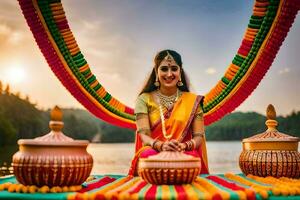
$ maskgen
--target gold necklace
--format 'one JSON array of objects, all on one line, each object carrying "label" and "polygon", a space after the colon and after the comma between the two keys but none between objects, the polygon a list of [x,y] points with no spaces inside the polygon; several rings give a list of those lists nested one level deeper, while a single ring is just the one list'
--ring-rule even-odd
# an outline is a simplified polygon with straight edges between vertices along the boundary
[{"label": "gold necklace", "polygon": [[168,109],[171,108],[171,107],[178,99],[181,95],[181,92],[178,88],[176,92],[176,93],[170,96],[164,95],[158,90],[157,94],[159,98],[161,104]]},{"label": "gold necklace", "polygon": [[[159,91],[156,93],[158,94],[157,97],[158,97],[157,99],[159,107],[160,114],[162,126],[162,131],[164,136],[168,141],[171,138],[173,134],[167,134],[165,124],[165,119],[162,107],[162,103],[164,102],[165,104],[164,106],[168,108],[171,106],[178,100],[179,96],[181,96],[181,92],[178,88],[176,94],[169,96],[164,95]],[[166,105],[167,103],[168,107]]]}]

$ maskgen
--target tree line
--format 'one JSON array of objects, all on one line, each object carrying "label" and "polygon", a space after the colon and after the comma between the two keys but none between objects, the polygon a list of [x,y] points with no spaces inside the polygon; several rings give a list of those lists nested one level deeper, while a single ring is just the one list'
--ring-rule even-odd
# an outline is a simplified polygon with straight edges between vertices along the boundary
[{"label": "tree line", "polygon": [[[212,140],[216,141],[221,140],[241,140],[266,131],[268,127],[265,125],[266,119],[267,121],[266,117],[258,113],[254,112],[235,112],[231,114],[224,117],[220,120],[207,127],[206,128],[206,137],[208,140]],[[281,116],[277,116],[276,120],[278,121],[278,125],[277,129],[278,131],[289,135],[294,136],[300,137],[300,111],[291,111],[293,112],[285,117]]]},{"label": "tree line", "polygon": [[[22,98],[19,92],[13,93],[10,90],[10,85],[3,86],[0,80],[0,146],[5,145],[15,145],[18,139],[30,139],[47,134],[50,130],[48,125],[50,120],[50,109],[44,110],[38,109],[36,105],[30,101],[29,97]],[[66,135],[75,139],[82,139],[92,141],[96,135],[100,136],[99,140],[102,142],[134,142],[134,131],[127,129],[114,126],[98,119],[85,110],[79,109],[63,109],[62,107],[64,127],[62,131]]]},{"label": "tree line", "polygon": [[[31,102],[28,96],[24,98],[20,97],[20,93],[11,93],[9,85],[4,88],[0,81],[0,145],[6,145],[15,144],[18,139],[24,139],[33,138],[44,135],[50,131],[48,125],[50,118],[50,109],[46,110],[37,109],[37,105]],[[133,142],[135,135],[134,131],[127,129],[114,126],[102,121],[95,117],[85,110],[79,109],[62,109],[63,113],[64,128],[63,129],[64,134],[75,139],[82,139],[107,143]],[[206,134],[207,140],[240,140],[258,133],[264,132],[266,129],[265,123],[266,117],[258,113],[252,112],[243,113],[241,112],[235,112],[206,127]],[[291,135],[300,137],[300,111],[294,111],[286,117],[278,116],[277,120],[279,124],[278,130]]]}]

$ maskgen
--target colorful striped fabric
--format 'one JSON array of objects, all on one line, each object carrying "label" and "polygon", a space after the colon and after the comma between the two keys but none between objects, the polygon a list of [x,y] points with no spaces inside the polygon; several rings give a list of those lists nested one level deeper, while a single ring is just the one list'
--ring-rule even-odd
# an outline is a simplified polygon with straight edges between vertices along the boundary
[{"label": "colorful striped fabric", "polygon": [[[252,176],[246,176],[239,174],[231,174],[229,173],[224,175],[200,175],[192,184],[180,185],[152,185],[147,183],[139,177],[130,177],[119,175],[95,176],[95,179],[89,182],[83,184],[83,189],[76,193],[51,193],[45,194],[37,193],[33,194],[11,193],[4,191],[0,192],[0,199],[67,199],[71,200],[74,199],[79,200],[87,199],[91,200],[96,199],[112,199],[116,200],[121,199],[147,199],[152,200],[161,199],[188,200],[205,199],[220,200],[224,199],[231,200],[242,200],[246,199],[250,200],[261,199],[270,199],[279,200],[287,198],[290,199],[300,199],[300,180],[284,178],[279,179],[271,177],[264,178]],[[7,182],[15,182],[14,176],[6,179],[0,180],[0,184]]]},{"label": "colorful striped fabric", "polygon": [[[74,97],[92,113],[101,119],[115,125],[135,129],[135,117],[133,114],[133,109],[123,104],[107,92],[92,72],[90,67],[80,50],[66,18],[62,4],[60,0],[19,0],[20,7],[38,45],[53,72]],[[291,26],[300,7],[300,0],[256,0],[254,3],[253,11],[240,46],[236,54],[226,70],[224,75],[212,89],[205,95],[204,110],[205,125],[210,124],[221,118],[235,109],[248,97],[257,86],[271,65]]]}]

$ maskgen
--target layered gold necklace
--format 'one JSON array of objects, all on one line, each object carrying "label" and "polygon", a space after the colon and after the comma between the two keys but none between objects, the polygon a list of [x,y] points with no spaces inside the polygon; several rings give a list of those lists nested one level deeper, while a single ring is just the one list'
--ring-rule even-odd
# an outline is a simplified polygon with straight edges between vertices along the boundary
[{"label": "layered gold necklace", "polygon": [[165,95],[160,92],[160,90],[157,91],[157,95],[159,99],[159,103],[165,107],[165,108],[170,109],[173,105],[179,98],[182,94],[182,93],[178,88],[176,92],[176,93],[172,94],[174,95],[169,96]]},{"label": "layered gold necklace", "polygon": [[178,89],[177,89],[176,93],[170,96],[163,95],[158,89],[157,94],[157,99],[158,101],[160,114],[162,126],[162,131],[164,136],[167,140],[171,139],[173,134],[167,134],[165,126],[165,119],[162,107],[163,106],[167,108],[169,110],[179,98],[181,96],[182,92]]}]

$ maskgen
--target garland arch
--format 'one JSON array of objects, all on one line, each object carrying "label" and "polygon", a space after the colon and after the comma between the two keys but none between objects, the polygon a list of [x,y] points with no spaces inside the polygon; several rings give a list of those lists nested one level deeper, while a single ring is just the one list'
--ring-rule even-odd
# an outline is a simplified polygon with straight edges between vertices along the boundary
[{"label": "garland arch", "polygon": [[[135,129],[135,118],[133,113],[133,109],[123,104],[106,91],[92,72],[77,43],[66,18],[61,0],[18,0],[23,14],[42,53],[51,69],[57,77],[66,88],[84,107],[100,119],[112,124],[127,128]],[[258,85],[270,67],[289,30],[292,25],[300,7],[300,0],[255,0],[253,8],[253,12],[251,16],[240,46],[232,61],[227,68],[224,74],[217,83],[205,96],[204,107],[203,106],[205,124],[208,125],[216,121],[231,112],[241,104],[253,91]]]}]

